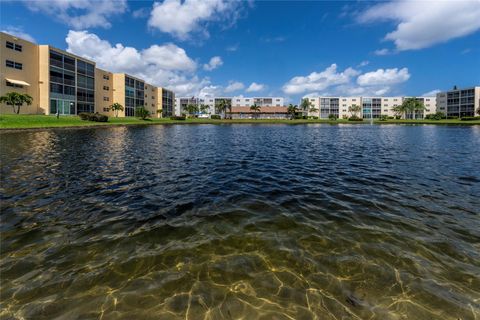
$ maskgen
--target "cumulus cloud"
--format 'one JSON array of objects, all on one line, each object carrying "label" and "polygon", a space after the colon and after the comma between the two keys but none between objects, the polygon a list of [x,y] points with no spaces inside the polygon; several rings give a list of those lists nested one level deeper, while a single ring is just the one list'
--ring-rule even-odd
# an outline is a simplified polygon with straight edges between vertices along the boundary
[{"label": "cumulus cloud", "polygon": [[230,81],[227,87],[226,87],[224,91],[227,93],[228,93],[241,90],[244,89],[245,86],[244,85],[242,82],[234,81]]},{"label": "cumulus cloud", "polygon": [[36,43],[36,40],[29,34],[23,31],[23,29],[19,27],[9,26],[6,27],[6,28],[1,31],[25,40],[29,41],[33,43]]},{"label": "cumulus cloud", "polygon": [[358,66],[358,67],[362,67],[367,66],[370,62],[371,61],[365,60],[361,62]]},{"label": "cumulus cloud", "polygon": [[289,94],[309,93],[302,96],[306,97],[323,95],[328,96],[334,95],[347,96],[365,96],[369,95],[382,96],[390,93],[395,86],[408,80],[410,76],[407,68],[379,69],[361,74],[360,72],[350,67],[341,72],[337,71],[337,65],[333,64],[321,72],[313,72],[307,76],[298,76],[293,78],[283,86],[284,93]]},{"label": "cumulus cloud", "polygon": [[376,4],[360,14],[357,19],[361,23],[367,23],[379,21],[392,21],[396,23],[396,29],[390,32],[385,35],[385,40],[393,41],[399,51],[420,49],[425,48],[476,32],[480,29],[480,0],[458,0],[456,1],[394,1]]},{"label": "cumulus cloud", "polygon": [[399,68],[394,68],[390,69],[379,69],[375,71],[365,73],[361,75],[357,78],[357,83],[362,86],[387,85],[396,84],[407,81],[410,77],[410,75],[407,68],[397,69]]},{"label": "cumulus cloud", "polygon": [[352,68],[348,68],[341,72],[337,72],[337,64],[333,64],[321,72],[313,72],[307,76],[296,76],[286,83],[283,87],[283,91],[288,94],[299,94],[307,92],[323,90],[333,85],[349,83],[352,78],[360,73]]},{"label": "cumulus cloud", "polygon": [[127,0],[117,0],[113,2],[108,0],[50,0],[48,1],[24,1],[25,5],[33,12],[40,12],[48,15],[62,22],[75,29],[80,29],[96,27],[107,28],[111,27],[111,23],[109,19],[114,16],[124,13],[127,9]]},{"label": "cumulus cloud", "polygon": [[252,82],[248,88],[247,87],[246,92],[256,92],[261,91],[266,88],[264,84],[259,84],[255,82]]},{"label": "cumulus cloud", "polygon": [[171,88],[179,94],[196,94],[204,87],[210,85],[208,78],[204,79],[200,79],[195,73],[197,66],[193,59],[188,56],[185,50],[171,43],[159,45],[153,45],[145,49],[139,50],[133,47],[125,46],[119,43],[113,45],[107,41],[99,38],[96,34],[90,33],[87,31],[74,31],[70,30],[66,38],[68,46],[67,51],[97,62],[97,67],[114,72],[124,72],[141,78],[154,85]]},{"label": "cumulus cloud", "polygon": [[437,92],[438,93],[442,91],[438,89],[433,89],[435,90],[432,90],[421,95],[424,97],[432,96],[436,96]]},{"label": "cumulus cloud", "polygon": [[215,56],[210,59],[209,63],[205,64],[204,63],[203,69],[207,71],[211,71],[223,65],[223,62],[220,56]]},{"label": "cumulus cloud", "polygon": [[181,0],[165,0],[162,2],[155,2],[149,18],[148,25],[153,28],[172,35],[182,40],[188,39],[191,33],[202,33],[207,37],[206,23],[214,21],[227,21],[233,24],[237,19],[239,10],[242,3],[239,1],[217,0],[186,0],[182,2]]}]

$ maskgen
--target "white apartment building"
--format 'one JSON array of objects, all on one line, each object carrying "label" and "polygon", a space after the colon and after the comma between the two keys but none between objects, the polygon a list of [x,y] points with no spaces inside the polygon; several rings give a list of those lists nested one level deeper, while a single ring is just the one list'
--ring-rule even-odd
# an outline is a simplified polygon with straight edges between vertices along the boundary
[{"label": "white apartment building", "polygon": [[[315,109],[315,112],[308,112],[308,116],[315,116],[323,119],[327,119],[332,114],[339,118],[347,118],[353,115],[349,110],[351,106],[356,105],[361,107],[361,111],[356,115],[367,119],[372,118],[378,118],[382,115],[391,116],[395,116],[393,108],[403,103],[404,99],[409,98],[400,96],[394,97],[323,97],[307,98]],[[422,118],[427,114],[431,114],[436,112],[436,97],[418,97],[416,99],[422,102],[426,108],[423,114],[417,114],[416,118]],[[412,115],[407,115],[407,117],[412,117]]]},{"label": "white apartment building", "polygon": [[437,99],[437,110],[442,112],[449,116],[458,117],[475,116],[477,111],[480,107],[480,86],[472,87],[461,89],[454,87],[452,90],[438,93],[436,97]]},{"label": "white apartment building", "polygon": [[249,107],[255,104],[261,107],[279,107],[284,106],[284,97],[237,97],[207,97],[203,98],[191,97],[177,97],[175,100],[175,111],[177,115],[181,115],[185,107],[189,104],[193,104],[199,106],[203,104],[209,106],[208,114],[216,114],[215,105],[221,100],[226,100],[230,103],[232,107]]}]

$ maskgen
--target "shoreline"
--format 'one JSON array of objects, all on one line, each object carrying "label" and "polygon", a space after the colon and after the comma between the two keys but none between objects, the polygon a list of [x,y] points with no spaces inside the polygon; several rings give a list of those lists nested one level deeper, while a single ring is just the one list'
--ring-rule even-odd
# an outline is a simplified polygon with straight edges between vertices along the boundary
[{"label": "shoreline", "polygon": [[[245,124],[251,125],[260,124],[270,124],[275,125],[279,124],[288,125],[321,124],[338,125],[342,124],[355,125],[370,125],[370,120],[360,121],[349,121],[342,119],[334,121],[326,119],[325,120],[315,119],[298,119],[294,120],[280,119],[235,119],[231,120],[195,119],[178,120],[162,119],[156,119],[142,120],[135,118],[109,118],[109,122],[103,123],[84,121],[75,116],[67,116],[57,119],[51,116],[25,115],[0,115],[0,132],[34,131],[56,129],[92,129],[114,127],[139,126],[164,125],[203,125],[207,124],[212,125]],[[480,120],[468,121],[462,121],[457,119],[441,120],[394,120],[390,119],[383,121],[378,120],[373,121],[373,125],[438,125],[467,126],[480,125]]]}]

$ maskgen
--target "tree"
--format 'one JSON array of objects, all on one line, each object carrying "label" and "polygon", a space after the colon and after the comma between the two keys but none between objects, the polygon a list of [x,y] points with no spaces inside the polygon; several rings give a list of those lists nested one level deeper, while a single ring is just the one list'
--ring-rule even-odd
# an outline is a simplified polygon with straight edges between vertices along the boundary
[{"label": "tree", "polygon": [[111,108],[109,109],[115,112],[115,117],[118,117],[118,113],[119,111],[123,111],[124,109],[124,108],[121,104],[117,103],[112,104],[109,108]]},{"label": "tree", "polygon": [[137,106],[139,107],[135,108],[135,116],[144,120],[148,117],[150,116],[150,112],[143,106]]},{"label": "tree", "polygon": [[404,111],[412,114],[413,119],[416,119],[416,116],[417,112],[424,111],[425,107],[423,103],[419,101],[414,97],[412,98],[407,98],[403,101],[402,106],[402,108]]},{"label": "tree", "polygon": [[320,110],[314,106],[312,106],[309,110],[309,112],[314,114],[318,112]]},{"label": "tree", "polygon": [[189,104],[184,107],[184,111],[186,111],[188,115],[192,115],[196,113],[198,113],[199,108],[198,107],[197,105],[193,104]]},{"label": "tree", "polygon": [[34,99],[30,96],[31,95],[14,92],[9,92],[2,96],[0,98],[0,103],[4,103],[8,105],[11,105],[14,113],[18,114],[20,113],[20,109],[23,104],[31,105]]},{"label": "tree", "polygon": [[287,112],[290,116],[290,119],[294,119],[296,114],[298,111],[298,107],[297,105],[289,104],[288,109],[287,107]]},{"label": "tree", "polygon": [[303,98],[300,105],[300,109],[301,109],[303,113],[308,112],[311,107],[313,107],[313,105],[308,98]]},{"label": "tree", "polygon": [[361,106],[354,104],[350,106],[349,105],[348,111],[351,113],[352,117],[356,118],[358,113],[361,112]]},{"label": "tree", "polygon": [[206,113],[208,112],[210,107],[208,106],[210,105],[202,104],[199,107],[199,111],[202,113]]},{"label": "tree", "polygon": [[405,114],[406,111],[403,105],[397,105],[399,106],[394,106],[392,109],[393,113],[394,112],[396,117],[400,117]]},{"label": "tree", "polygon": [[163,118],[163,109],[157,109],[156,112],[159,116],[159,117]]},{"label": "tree", "polygon": [[215,108],[216,106],[217,113],[224,114],[224,118],[226,118],[226,113],[227,109],[230,110],[230,114],[231,112],[231,104],[228,100],[224,99],[220,99],[216,104]]},{"label": "tree", "polygon": [[258,118],[258,112],[260,112],[261,108],[261,107],[256,104],[252,104],[254,105],[250,106],[250,110],[254,112],[255,114],[255,118]]}]

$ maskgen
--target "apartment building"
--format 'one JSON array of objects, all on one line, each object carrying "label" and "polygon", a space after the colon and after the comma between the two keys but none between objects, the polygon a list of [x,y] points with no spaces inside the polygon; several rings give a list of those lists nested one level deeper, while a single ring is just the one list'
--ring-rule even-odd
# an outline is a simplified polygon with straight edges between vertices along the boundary
[{"label": "apartment building", "polygon": [[186,106],[190,104],[197,105],[197,106],[204,105],[208,105],[208,114],[218,114],[218,110],[214,107],[222,100],[226,101],[233,107],[249,107],[255,104],[261,107],[279,107],[284,106],[284,97],[233,97],[207,97],[203,98],[189,97],[180,97],[176,98],[176,106],[175,111],[177,115],[181,114]]},{"label": "apartment building", "polygon": [[480,86],[472,87],[461,89],[455,87],[451,90],[443,92],[438,93],[436,97],[437,99],[437,107],[438,111],[444,112],[448,116],[453,117],[458,117],[475,116],[477,111],[480,107]]},{"label": "apartment building", "polygon": [[[0,34],[2,63],[0,69],[1,77],[0,96],[11,91],[29,94],[33,99],[32,106],[24,106],[20,109],[22,114],[47,114],[73,115],[83,112],[97,112],[113,116],[114,112],[108,107],[115,103],[119,103],[124,106],[124,110],[119,112],[118,117],[134,116],[136,107],[143,106],[148,110],[153,117],[167,117],[174,114],[174,93],[164,88],[147,84],[144,80],[122,73],[113,73],[96,67],[95,62],[75,55],[49,45],[38,45],[2,32]],[[12,113],[13,109],[3,103],[0,107],[0,113]]]},{"label": "apartment building", "polygon": [[[327,119],[330,115],[334,115],[338,118],[347,118],[353,115],[349,110],[354,105],[360,106],[360,111],[356,115],[367,119],[374,118],[378,118],[383,115],[390,116],[395,116],[394,107],[401,105],[406,97],[361,97],[313,97],[307,98],[313,107],[314,112],[309,111],[307,115],[318,117],[322,119]],[[426,109],[423,113],[418,113],[415,118],[422,118],[427,114],[436,113],[436,97],[421,97],[416,99],[423,103]],[[413,115],[407,114],[406,118],[413,118]]]}]

